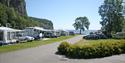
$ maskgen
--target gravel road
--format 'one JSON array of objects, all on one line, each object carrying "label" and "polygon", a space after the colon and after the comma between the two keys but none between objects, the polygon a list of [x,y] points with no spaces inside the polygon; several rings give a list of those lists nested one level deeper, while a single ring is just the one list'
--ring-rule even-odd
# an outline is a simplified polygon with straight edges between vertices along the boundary
[{"label": "gravel road", "polygon": [[[93,59],[71,59],[65,58],[65,57],[60,55],[56,55],[55,52],[57,51],[57,47],[58,47],[60,43],[58,42],[56,43],[51,44],[40,46],[38,47],[25,49],[11,52],[0,54],[0,63],[125,63],[125,54],[112,56],[110,57],[101,58]],[[67,41],[70,43],[74,43],[78,41],[82,38],[82,36],[79,36],[66,40]]]}]

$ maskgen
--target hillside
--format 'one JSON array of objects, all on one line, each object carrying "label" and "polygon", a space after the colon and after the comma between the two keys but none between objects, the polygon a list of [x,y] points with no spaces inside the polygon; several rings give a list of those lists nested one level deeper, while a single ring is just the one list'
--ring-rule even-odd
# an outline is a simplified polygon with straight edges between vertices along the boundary
[{"label": "hillside", "polygon": [[0,26],[7,26],[13,28],[20,29],[24,29],[25,27],[36,26],[40,26],[47,29],[53,29],[53,23],[49,20],[45,19],[41,19],[32,17],[32,18],[27,16],[26,7],[26,5],[25,0],[0,0]]},{"label": "hillside", "polygon": [[35,21],[40,22],[39,26],[44,28],[47,29],[53,29],[53,25],[52,21],[51,21],[47,19],[43,19],[32,17],[28,17],[33,21]]}]

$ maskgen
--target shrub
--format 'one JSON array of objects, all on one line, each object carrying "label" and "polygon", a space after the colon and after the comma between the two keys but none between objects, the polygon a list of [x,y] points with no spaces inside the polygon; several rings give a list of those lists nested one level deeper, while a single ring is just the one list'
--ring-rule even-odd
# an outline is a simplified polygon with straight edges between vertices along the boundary
[{"label": "shrub", "polygon": [[61,54],[66,54],[68,49],[70,45],[68,42],[63,42],[59,45],[58,49],[58,53]]},{"label": "shrub", "polygon": [[103,42],[95,43],[86,45],[78,46],[80,45],[70,44],[66,42],[61,43],[59,47],[58,48],[58,52],[62,54],[68,56],[66,57],[75,58],[97,58],[109,56],[119,54],[125,53],[125,42],[123,41],[119,42]]}]

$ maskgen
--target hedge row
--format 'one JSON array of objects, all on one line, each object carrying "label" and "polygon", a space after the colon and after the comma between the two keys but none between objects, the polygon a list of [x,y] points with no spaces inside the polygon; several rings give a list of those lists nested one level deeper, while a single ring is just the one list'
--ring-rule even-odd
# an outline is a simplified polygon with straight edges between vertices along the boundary
[{"label": "hedge row", "polygon": [[101,43],[87,45],[81,46],[70,44],[66,42],[62,42],[59,46],[58,49],[58,53],[64,55],[65,55],[70,58],[97,58],[109,56],[119,54],[125,53],[125,42],[101,42],[103,43],[99,42]]}]

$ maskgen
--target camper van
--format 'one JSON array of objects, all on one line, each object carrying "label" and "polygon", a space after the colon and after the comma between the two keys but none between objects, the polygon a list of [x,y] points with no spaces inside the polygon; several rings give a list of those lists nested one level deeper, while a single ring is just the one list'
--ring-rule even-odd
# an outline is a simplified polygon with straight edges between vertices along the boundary
[{"label": "camper van", "polygon": [[34,37],[35,39],[42,38],[43,34],[46,30],[40,27],[28,27],[24,29],[26,37],[27,36]]}]

